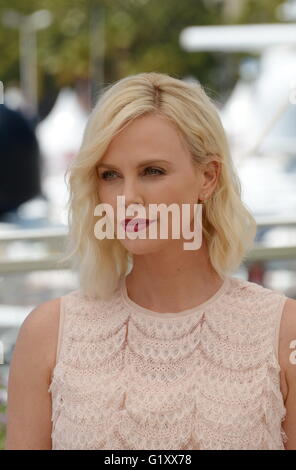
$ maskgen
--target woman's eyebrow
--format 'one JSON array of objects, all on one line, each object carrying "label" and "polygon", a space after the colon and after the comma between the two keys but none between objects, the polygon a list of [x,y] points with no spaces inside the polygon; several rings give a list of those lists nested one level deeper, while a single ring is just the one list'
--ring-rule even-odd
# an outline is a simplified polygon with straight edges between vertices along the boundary
[{"label": "woman's eyebrow", "polygon": [[[142,162],[137,165],[137,168],[139,168],[146,165],[151,164],[161,163],[164,164],[172,165],[172,163],[170,161],[161,159],[150,159]],[[97,166],[97,168],[101,168],[101,167],[118,169],[115,165],[104,163],[99,163]]]}]

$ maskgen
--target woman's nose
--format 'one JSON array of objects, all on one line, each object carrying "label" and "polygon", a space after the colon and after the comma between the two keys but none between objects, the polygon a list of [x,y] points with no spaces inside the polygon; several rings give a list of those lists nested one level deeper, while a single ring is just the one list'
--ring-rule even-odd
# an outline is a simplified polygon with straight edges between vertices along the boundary
[{"label": "woman's nose", "polygon": [[142,204],[144,203],[143,196],[138,185],[133,181],[135,180],[132,180],[125,182],[122,194],[125,198],[125,204],[126,208],[130,205],[136,204],[134,205]]}]

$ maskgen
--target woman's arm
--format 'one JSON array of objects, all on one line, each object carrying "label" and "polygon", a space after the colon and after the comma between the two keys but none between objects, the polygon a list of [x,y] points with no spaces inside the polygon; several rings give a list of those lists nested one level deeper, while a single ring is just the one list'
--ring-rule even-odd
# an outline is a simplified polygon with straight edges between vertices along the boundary
[{"label": "woman's arm", "polygon": [[280,331],[280,339],[282,354],[283,365],[288,391],[285,404],[287,411],[286,419],[283,423],[283,428],[289,440],[285,444],[285,450],[296,450],[296,300],[288,298],[284,307]]},{"label": "woman's arm", "polygon": [[21,326],[13,352],[9,370],[7,414],[7,429],[5,445],[5,450],[20,449],[26,450],[52,449],[51,436],[52,427],[51,416],[52,411],[51,404],[51,396],[48,390],[52,371],[55,364],[58,333],[60,300],[54,299],[47,302],[42,303],[29,313]]}]

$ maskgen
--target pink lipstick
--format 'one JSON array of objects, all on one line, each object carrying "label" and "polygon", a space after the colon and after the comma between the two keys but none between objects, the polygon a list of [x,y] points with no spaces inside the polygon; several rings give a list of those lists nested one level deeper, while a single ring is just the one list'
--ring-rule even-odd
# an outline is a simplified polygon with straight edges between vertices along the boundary
[{"label": "pink lipstick", "polygon": [[139,218],[133,219],[125,218],[121,223],[123,227],[124,227],[126,232],[137,232],[144,229],[148,227],[150,223],[154,222],[154,220],[144,219]]}]

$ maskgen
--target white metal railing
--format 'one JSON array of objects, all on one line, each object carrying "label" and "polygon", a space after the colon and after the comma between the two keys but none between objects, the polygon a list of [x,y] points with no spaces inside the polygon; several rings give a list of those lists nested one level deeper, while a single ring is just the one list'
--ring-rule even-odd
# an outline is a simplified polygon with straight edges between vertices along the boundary
[{"label": "white metal railing", "polygon": [[[68,230],[66,226],[56,227],[37,228],[31,229],[6,229],[2,232],[0,223],[0,242],[22,241],[26,240],[39,241],[61,241],[67,236]],[[259,228],[269,227],[284,226],[296,227],[296,218],[271,218],[266,217],[258,219],[257,226]]]},{"label": "white metal railing", "polygon": [[294,218],[284,218],[266,217],[262,217],[258,219],[257,220],[257,226],[258,228],[273,227],[281,226],[290,227],[295,227],[296,229],[296,219]]},{"label": "white metal railing", "polygon": [[[67,227],[57,227],[52,228],[24,229],[3,230],[2,233],[0,227],[0,274],[5,274],[41,270],[70,269],[70,261],[60,262],[59,261],[63,255],[63,249],[68,231]],[[251,263],[255,261],[267,261],[279,259],[296,259],[296,243],[289,246],[265,246],[257,243],[249,252],[246,259],[246,263]],[[31,256],[23,257],[19,259],[10,259],[4,256],[1,259],[1,252],[5,255],[5,245],[15,242],[23,242],[25,241],[34,243],[38,242],[45,243],[48,248],[45,253],[36,258]],[[296,227],[296,219],[271,219],[265,218],[258,221],[257,226],[258,228],[282,226]]]},{"label": "white metal railing", "polygon": [[3,243],[15,241],[41,241],[52,242],[64,240],[68,232],[67,227],[60,227],[28,229],[7,229],[1,232],[1,224],[0,226],[0,243]]},{"label": "white metal railing", "polygon": [[58,263],[60,256],[49,255],[43,258],[35,260],[29,259],[12,260],[8,260],[0,261],[0,275],[4,274],[24,272],[39,271],[47,270],[70,269],[70,262]]}]

